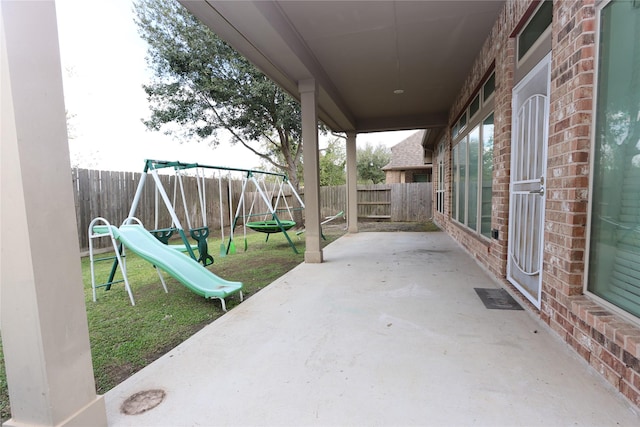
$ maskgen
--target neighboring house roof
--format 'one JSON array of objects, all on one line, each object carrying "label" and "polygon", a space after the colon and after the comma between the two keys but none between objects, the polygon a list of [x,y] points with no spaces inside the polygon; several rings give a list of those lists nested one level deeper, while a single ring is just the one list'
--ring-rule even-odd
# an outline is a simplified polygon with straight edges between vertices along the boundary
[{"label": "neighboring house roof", "polygon": [[424,163],[424,149],[422,144],[426,131],[422,130],[417,132],[416,132],[391,148],[391,161],[382,168],[383,171],[417,169],[431,169],[433,165]]}]

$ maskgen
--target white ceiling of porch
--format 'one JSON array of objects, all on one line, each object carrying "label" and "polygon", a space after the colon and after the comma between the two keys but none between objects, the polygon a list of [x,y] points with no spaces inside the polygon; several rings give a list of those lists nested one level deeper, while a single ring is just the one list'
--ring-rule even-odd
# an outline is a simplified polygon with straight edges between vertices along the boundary
[{"label": "white ceiling of porch", "polygon": [[[286,90],[297,98],[297,81],[315,79],[319,85],[319,112],[321,119],[335,131],[354,130],[358,132],[426,128],[440,128],[446,125],[447,114],[505,1],[222,1],[208,0],[204,2],[182,1],[195,15],[249,59]],[[404,89],[404,94],[394,94],[395,89]]]}]

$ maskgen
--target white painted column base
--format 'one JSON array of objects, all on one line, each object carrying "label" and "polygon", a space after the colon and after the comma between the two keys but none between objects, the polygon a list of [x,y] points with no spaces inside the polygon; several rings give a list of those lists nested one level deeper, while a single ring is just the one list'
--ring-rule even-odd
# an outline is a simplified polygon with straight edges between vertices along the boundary
[{"label": "white painted column base", "polygon": [[[56,425],[56,427],[75,427],[96,426],[96,420],[104,419],[106,411],[104,399],[102,395],[95,398],[95,400],[79,410],[74,414],[62,422]],[[21,427],[34,426],[30,423],[22,423],[9,418],[3,425],[3,427]]]}]

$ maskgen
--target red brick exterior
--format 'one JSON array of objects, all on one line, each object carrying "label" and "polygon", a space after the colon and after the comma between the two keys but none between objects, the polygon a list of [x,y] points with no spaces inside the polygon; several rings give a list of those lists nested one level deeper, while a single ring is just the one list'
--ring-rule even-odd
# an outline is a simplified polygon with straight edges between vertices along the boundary
[{"label": "red brick exterior", "polygon": [[[540,311],[530,304],[506,281],[512,112],[511,107],[515,61],[515,39],[510,36],[523,20],[533,1],[508,0],[483,47],[449,115],[452,125],[494,62],[496,79],[492,228],[498,230],[498,238],[489,240],[481,237],[451,220],[451,185],[452,181],[451,138],[445,140],[445,187],[447,194],[444,214],[434,212],[434,220],[528,307],[537,314],[601,375],[633,403],[640,407],[640,318],[627,318],[606,307],[584,291],[587,235],[587,223],[592,135],[595,53],[595,13],[594,0],[574,1],[554,0],[553,8],[550,113],[546,195],[542,297]],[[437,171],[434,167],[434,183],[438,180]]]}]

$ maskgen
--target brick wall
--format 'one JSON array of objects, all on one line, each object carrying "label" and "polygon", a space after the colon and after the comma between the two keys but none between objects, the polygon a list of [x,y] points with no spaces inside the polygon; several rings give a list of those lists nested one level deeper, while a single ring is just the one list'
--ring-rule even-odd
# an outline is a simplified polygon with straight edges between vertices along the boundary
[{"label": "brick wall", "polygon": [[554,1],[552,77],[547,183],[548,187],[545,232],[543,290],[540,316],[608,381],[634,403],[640,407],[640,327],[605,308],[583,292],[587,236],[587,216],[589,192],[590,155],[593,137],[592,133],[595,54],[595,9],[592,0],[577,2]]},{"label": "brick wall", "polygon": [[[636,405],[640,407],[640,321],[626,319],[583,292],[589,186],[592,114],[594,89],[595,12],[594,0],[570,1],[555,0],[552,30],[552,63],[546,204],[545,216],[542,300],[539,316],[603,377]],[[514,84],[515,40],[510,37],[531,6],[532,1],[508,0],[505,7],[477,59],[450,113],[450,124],[454,122],[490,67],[495,62],[496,86],[492,226],[499,234],[497,239],[484,239],[451,221],[451,140],[447,139],[445,157],[445,186],[447,193],[444,214],[434,213],[434,220],[473,255],[478,262],[519,295],[506,281],[512,112],[511,105]],[[521,296],[521,301],[532,310],[537,310]]]},{"label": "brick wall", "polygon": [[517,1],[509,1],[500,15],[476,60],[462,90],[449,114],[450,123],[454,122],[492,65],[495,64],[496,86],[494,97],[494,118],[495,122],[494,143],[494,169],[493,182],[492,229],[498,229],[498,238],[489,240],[482,238],[451,221],[451,140],[447,140],[446,165],[447,175],[446,179],[447,199],[445,215],[434,215],[438,224],[455,238],[492,273],[503,278],[506,274],[507,245],[508,239],[510,148],[511,128],[511,94],[513,87],[513,72],[515,52],[515,42],[509,36],[521,18],[530,6],[529,2]]}]

